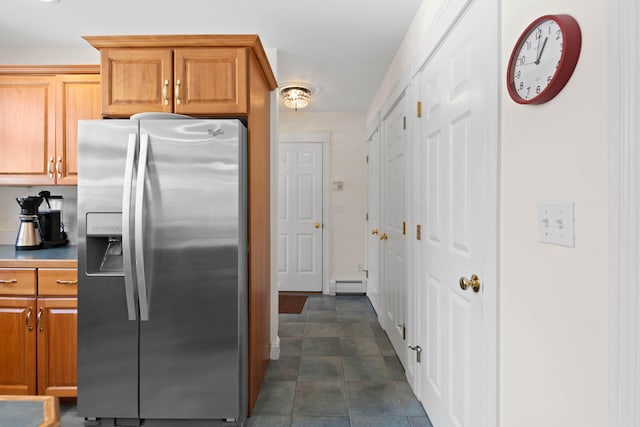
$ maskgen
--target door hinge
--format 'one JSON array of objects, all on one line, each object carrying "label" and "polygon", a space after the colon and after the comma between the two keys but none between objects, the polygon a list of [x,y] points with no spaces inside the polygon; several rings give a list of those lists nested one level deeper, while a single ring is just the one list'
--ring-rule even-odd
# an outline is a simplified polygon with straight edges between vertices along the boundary
[{"label": "door hinge", "polygon": [[406,223],[407,222],[403,221],[402,226],[402,234],[405,235],[406,235],[407,229],[406,231],[407,226],[406,228]]},{"label": "door hinge", "polygon": [[365,279],[366,277],[368,280],[369,275],[368,277],[368,271],[366,268],[364,271],[365,275]]},{"label": "door hinge", "polygon": [[421,240],[421,225],[418,224],[416,227],[416,238],[417,240]]},{"label": "door hinge", "polygon": [[370,156],[366,155],[366,162],[368,165],[369,161],[369,157]]},{"label": "door hinge", "polygon": [[365,220],[368,221],[369,219],[369,214],[367,213],[365,213]]},{"label": "door hinge", "polygon": [[403,130],[406,130],[406,116],[403,116]]},{"label": "door hinge", "polygon": [[421,118],[422,116],[422,104],[419,100],[417,103],[417,117]]}]

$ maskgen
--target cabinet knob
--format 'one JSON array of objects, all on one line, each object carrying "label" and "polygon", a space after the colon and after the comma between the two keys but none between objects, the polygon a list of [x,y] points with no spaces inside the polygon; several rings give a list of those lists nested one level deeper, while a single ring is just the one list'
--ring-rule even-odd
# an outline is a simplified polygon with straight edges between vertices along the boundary
[{"label": "cabinet knob", "polygon": [[26,318],[26,325],[28,328],[28,332],[32,332],[33,331],[33,327],[31,324],[31,318],[33,311],[32,307],[29,307]]},{"label": "cabinet knob", "polygon": [[176,104],[179,105],[181,104],[180,91],[181,80],[177,78],[175,86],[175,90]]},{"label": "cabinet knob", "polygon": [[164,80],[163,86],[162,89],[163,104],[166,106],[170,105],[169,104],[169,100],[167,96],[168,92],[169,80]]},{"label": "cabinet knob", "polygon": [[62,158],[60,155],[56,164],[56,171],[58,178],[62,178]]},{"label": "cabinet knob", "polygon": [[54,158],[52,157],[50,157],[47,170],[49,178],[53,178],[54,176],[54,170],[53,172],[54,164]]},{"label": "cabinet knob", "polygon": [[41,320],[43,313],[43,308],[40,308],[37,317],[36,326],[39,330],[40,332],[44,332],[44,326],[42,326],[41,321]]}]

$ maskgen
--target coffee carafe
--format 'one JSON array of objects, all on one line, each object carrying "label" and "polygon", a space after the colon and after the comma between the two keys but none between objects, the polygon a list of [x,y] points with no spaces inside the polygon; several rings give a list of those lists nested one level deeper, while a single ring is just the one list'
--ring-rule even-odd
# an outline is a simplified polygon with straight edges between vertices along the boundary
[{"label": "coffee carafe", "polygon": [[42,245],[41,233],[39,223],[38,212],[38,208],[43,199],[39,196],[28,196],[15,198],[21,208],[21,212],[19,216],[20,220],[20,224],[15,245],[16,250],[27,250],[40,249]]},{"label": "coffee carafe", "polygon": [[41,191],[39,194],[43,201],[38,210],[38,216],[42,238],[42,244],[43,248],[56,247],[68,244],[67,234],[64,230],[64,225],[62,221],[62,211],[63,197],[58,195],[51,195],[49,191]]}]

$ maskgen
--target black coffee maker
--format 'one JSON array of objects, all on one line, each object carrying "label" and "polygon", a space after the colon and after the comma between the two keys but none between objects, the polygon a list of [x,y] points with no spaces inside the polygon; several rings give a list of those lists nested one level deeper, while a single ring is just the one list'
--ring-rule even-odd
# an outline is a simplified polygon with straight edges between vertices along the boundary
[{"label": "black coffee maker", "polygon": [[42,246],[42,239],[38,215],[38,208],[42,201],[41,196],[28,196],[15,198],[21,208],[21,212],[19,216],[20,220],[20,224],[15,245],[15,250],[27,250],[40,249]]},{"label": "black coffee maker", "polygon": [[62,207],[63,197],[58,195],[51,195],[49,191],[40,191],[39,196],[43,201],[38,210],[38,216],[42,240],[42,248],[48,248],[62,246],[68,244],[67,234],[64,230],[64,225],[62,221]]}]

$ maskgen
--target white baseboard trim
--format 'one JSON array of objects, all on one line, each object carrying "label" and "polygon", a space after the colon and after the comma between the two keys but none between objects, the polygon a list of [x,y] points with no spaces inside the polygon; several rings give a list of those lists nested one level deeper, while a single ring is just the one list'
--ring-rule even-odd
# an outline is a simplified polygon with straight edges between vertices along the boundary
[{"label": "white baseboard trim", "polygon": [[270,355],[270,359],[273,360],[278,360],[280,355],[280,337],[276,335],[276,341],[272,343],[271,342]]},{"label": "white baseboard trim", "polygon": [[348,293],[357,293],[366,294],[366,284],[361,280],[331,280],[330,284],[333,294]]}]

